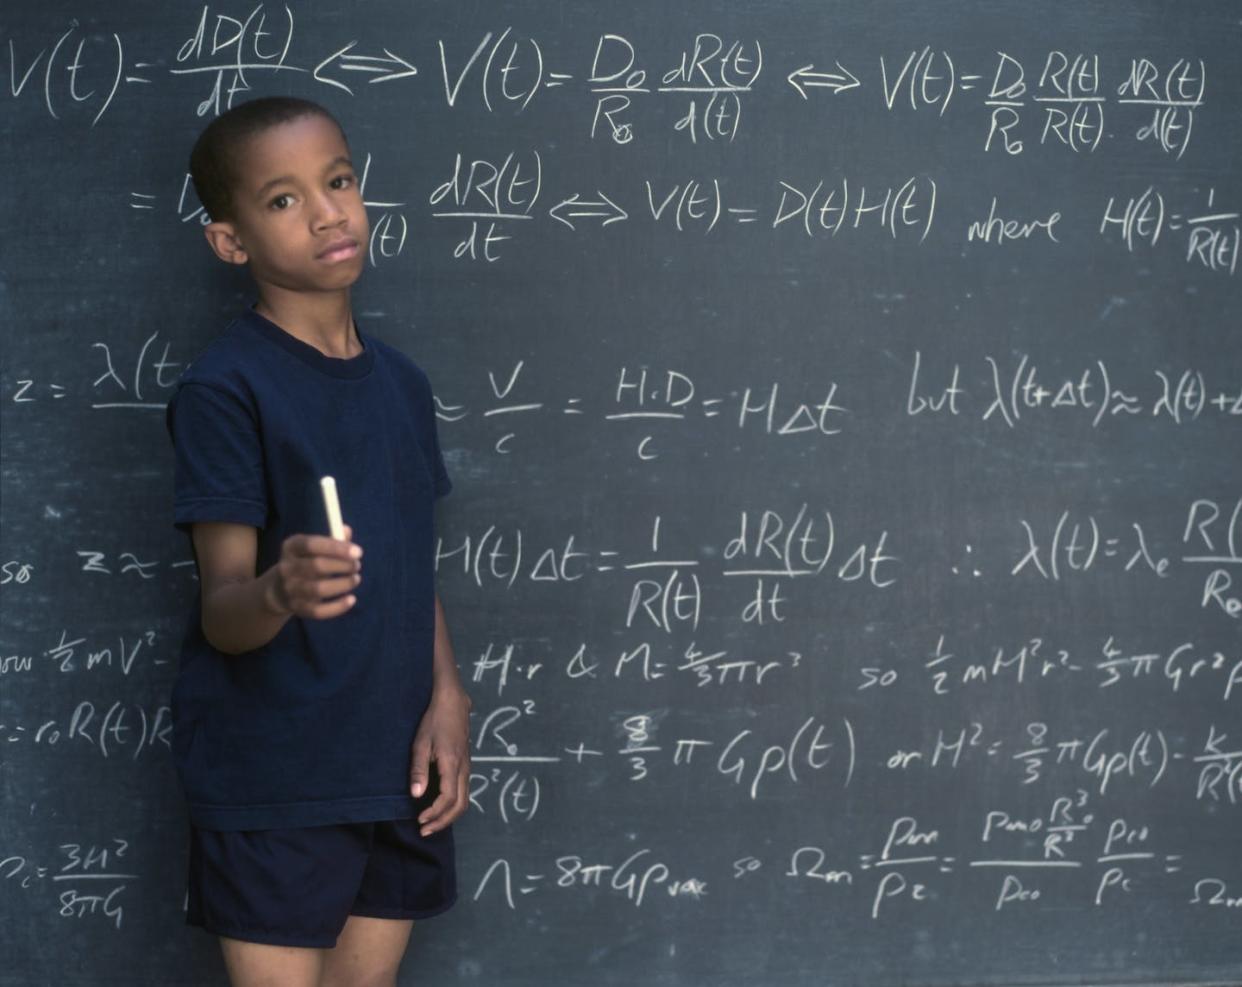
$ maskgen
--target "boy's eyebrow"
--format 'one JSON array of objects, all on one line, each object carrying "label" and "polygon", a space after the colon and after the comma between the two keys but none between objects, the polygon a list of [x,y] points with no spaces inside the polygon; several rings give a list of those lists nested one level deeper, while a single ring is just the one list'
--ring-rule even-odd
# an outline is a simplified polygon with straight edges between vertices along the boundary
[{"label": "boy's eyebrow", "polygon": [[[260,187],[255,194],[255,199],[263,199],[270,189],[283,183],[293,181],[292,176],[282,175],[270,180]],[[340,154],[325,167],[325,172],[333,170],[342,164],[353,169],[351,158]]]}]

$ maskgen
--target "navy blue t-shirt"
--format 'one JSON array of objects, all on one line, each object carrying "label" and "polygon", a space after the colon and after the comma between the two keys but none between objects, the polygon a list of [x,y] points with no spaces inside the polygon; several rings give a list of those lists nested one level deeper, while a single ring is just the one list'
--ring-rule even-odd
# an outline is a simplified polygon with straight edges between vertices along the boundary
[{"label": "navy blue t-shirt", "polygon": [[236,522],[258,528],[258,574],[278,560],[284,538],[298,533],[328,534],[319,477],[335,476],[343,517],[364,553],[356,604],[342,616],[321,620],[291,617],[269,644],[237,656],[219,652],[202,635],[200,598],[188,621],[173,698],[175,764],[196,826],[216,830],[264,829],[405,818],[416,816],[416,802],[409,794],[410,747],[431,695],[434,634],[433,501],[452,487],[439,448],[432,393],[427,375],[399,351],[358,331],[364,352],[350,359],[330,358],[252,311],[245,312],[186,369],[167,408],[166,421],[176,452],[174,524],[188,534],[194,522]]}]

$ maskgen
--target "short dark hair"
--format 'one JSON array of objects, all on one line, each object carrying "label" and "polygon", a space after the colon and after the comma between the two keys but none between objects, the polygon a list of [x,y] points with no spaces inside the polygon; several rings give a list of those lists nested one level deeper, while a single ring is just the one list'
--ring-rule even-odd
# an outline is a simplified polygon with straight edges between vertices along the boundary
[{"label": "short dark hair", "polygon": [[344,130],[330,112],[315,102],[293,97],[265,97],[239,104],[213,120],[199,136],[191,152],[189,163],[191,177],[200,202],[212,221],[232,218],[233,193],[240,180],[239,166],[240,149],[248,140],[274,127],[311,115],[322,116],[336,126],[345,141]]}]

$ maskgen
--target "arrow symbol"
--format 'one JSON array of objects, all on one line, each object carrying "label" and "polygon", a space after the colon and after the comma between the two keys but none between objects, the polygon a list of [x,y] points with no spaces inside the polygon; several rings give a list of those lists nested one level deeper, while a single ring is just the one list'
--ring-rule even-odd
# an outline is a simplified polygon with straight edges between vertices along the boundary
[{"label": "arrow symbol", "polygon": [[378,56],[352,55],[348,54],[356,45],[358,41],[352,41],[345,46],[322,61],[314,71],[314,77],[317,81],[338,87],[352,95],[353,91],[344,83],[320,73],[333,62],[339,60],[341,70],[366,73],[376,76],[368,81],[372,84],[413,76],[418,73],[415,66],[384,48],[384,57]]},{"label": "arrow symbol", "polygon": [[787,77],[787,81],[797,90],[804,100],[808,98],[803,87],[820,87],[833,89],[834,94],[860,86],[860,81],[837,61],[836,65],[844,75],[833,73],[813,72],[813,63],[797,69]]},{"label": "arrow symbol", "polygon": [[603,220],[601,227],[610,223],[628,218],[628,214],[597,189],[601,201],[583,200],[576,194],[552,207],[549,214],[572,229],[576,229],[569,218],[592,217],[611,217]]}]

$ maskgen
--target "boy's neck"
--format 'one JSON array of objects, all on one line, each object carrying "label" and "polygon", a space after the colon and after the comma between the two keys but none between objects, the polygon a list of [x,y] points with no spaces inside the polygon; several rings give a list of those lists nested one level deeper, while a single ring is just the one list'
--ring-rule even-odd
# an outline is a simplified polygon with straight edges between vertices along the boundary
[{"label": "boy's neck", "polygon": [[255,307],[256,312],[299,340],[314,347],[328,357],[345,359],[357,356],[363,351],[354,327],[348,291],[326,295],[278,291],[261,291]]}]

